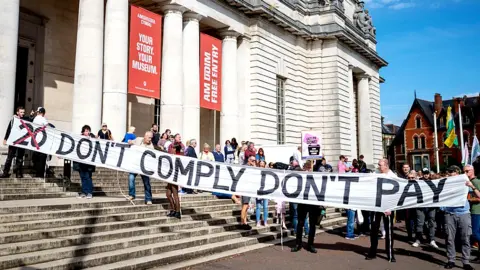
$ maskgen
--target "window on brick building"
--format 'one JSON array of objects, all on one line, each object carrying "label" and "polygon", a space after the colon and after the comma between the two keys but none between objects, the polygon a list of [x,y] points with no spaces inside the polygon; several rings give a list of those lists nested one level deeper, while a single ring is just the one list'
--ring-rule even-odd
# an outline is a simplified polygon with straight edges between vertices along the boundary
[{"label": "window on brick building", "polygon": [[421,117],[417,115],[415,118],[415,126],[416,128],[420,128],[422,127],[421,124]]},{"label": "window on brick building", "polygon": [[418,149],[419,145],[419,137],[415,135],[413,138],[414,149]]},{"label": "window on brick building", "polygon": [[286,80],[285,79],[281,77],[277,77],[276,101],[277,108],[277,144],[285,144],[285,84]]},{"label": "window on brick building", "polygon": [[426,138],[425,136],[421,136],[420,139],[420,149],[426,149]]},{"label": "window on brick building", "polygon": [[401,144],[400,149],[400,153],[403,154],[405,153],[405,145],[403,144]]},{"label": "window on brick building", "polygon": [[428,154],[423,154],[425,155],[413,155],[412,158],[413,169],[416,171],[420,171],[424,168],[426,168],[430,169],[430,159]]},{"label": "window on brick building", "polygon": [[445,154],[441,157],[443,158],[443,164],[447,166],[449,165],[449,158],[450,160],[452,156],[450,155],[452,154]]},{"label": "window on brick building", "polygon": [[470,146],[470,132],[465,130],[463,133],[464,141],[466,144],[467,142],[467,146]]},{"label": "window on brick building", "polygon": [[444,122],[444,118],[442,116],[439,120],[439,125],[440,127],[444,127],[445,126]]},{"label": "window on brick building", "polygon": [[464,125],[465,123],[466,125],[470,124],[470,119],[469,118],[465,116],[465,118],[464,116],[462,120]]}]

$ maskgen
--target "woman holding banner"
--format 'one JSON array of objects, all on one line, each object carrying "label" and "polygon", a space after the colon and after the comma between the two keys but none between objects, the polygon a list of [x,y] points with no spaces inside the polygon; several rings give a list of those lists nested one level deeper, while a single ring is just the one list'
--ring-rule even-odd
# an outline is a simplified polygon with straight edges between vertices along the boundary
[{"label": "woman holding banner", "polygon": [[[92,174],[95,170],[95,166],[81,163],[74,161],[72,165],[74,171],[78,171],[80,176],[81,182],[81,192],[78,196],[78,198],[83,198],[92,199],[93,187]],[[81,135],[92,138],[96,138],[91,132],[91,128],[87,125],[82,126]]]}]

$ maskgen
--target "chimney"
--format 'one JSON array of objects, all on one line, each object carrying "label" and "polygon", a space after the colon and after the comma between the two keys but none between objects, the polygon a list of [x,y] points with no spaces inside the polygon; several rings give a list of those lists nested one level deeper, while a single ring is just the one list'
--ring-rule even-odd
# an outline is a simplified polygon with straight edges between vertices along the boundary
[{"label": "chimney", "polygon": [[459,98],[454,98],[454,104],[452,110],[453,112],[458,113],[458,109],[461,99]]},{"label": "chimney", "polygon": [[434,108],[437,116],[439,115],[443,107],[442,100],[442,96],[438,93],[435,94],[434,103]]}]

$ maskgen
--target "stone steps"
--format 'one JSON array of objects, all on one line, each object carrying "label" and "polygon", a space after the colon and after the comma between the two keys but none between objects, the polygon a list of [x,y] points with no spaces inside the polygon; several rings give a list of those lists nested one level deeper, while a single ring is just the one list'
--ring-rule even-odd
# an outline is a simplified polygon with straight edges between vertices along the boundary
[{"label": "stone steps", "polygon": [[30,193],[24,194],[20,193],[16,194],[0,194],[0,201],[15,200],[24,200],[37,199],[56,198],[75,197],[79,193],[75,192],[63,192],[59,193]]},{"label": "stone steps", "polygon": [[[91,200],[67,199],[6,202],[0,208],[0,269],[33,269],[80,269],[90,267],[101,269],[141,269],[164,266],[210,254],[274,240],[280,237],[280,226],[273,223],[274,203],[269,204],[269,226],[255,227],[251,230],[239,230],[240,206],[227,199],[220,200],[209,194],[182,195],[182,220],[166,217],[168,206],[165,198],[156,198],[153,205],[143,205],[143,200],[135,200],[136,206],[121,198],[95,198]],[[331,226],[345,223],[345,218],[333,208],[328,208],[327,218],[322,221],[322,226]],[[252,227],[255,222],[254,216],[250,216]],[[284,231],[285,238],[289,231]]]},{"label": "stone steps", "polygon": [[[272,241],[264,242],[251,245],[242,246],[238,248],[231,249],[216,253],[210,254],[189,260],[181,260],[178,262],[165,265],[157,267],[155,265],[153,268],[149,267],[147,269],[158,270],[166,270],[189,269],[197,265],[229,257],[248,252],[251,252],[255,250],[273,246],[279,246],[283,243],[282,250],[289,250],[289,247],[285,244],[289,242],[295,241],[295,235],[289,235],[282,238],[278,238]],[[344,229],[347,223],[340,223],[335,225],[324,227],[321,229],[317,229],[316,234],[321,234],[327,231],[338,231]],[[156,255],[153,256],[143,257],[142,260],[144,262],[151,259],[156,260]],[[123,262],[123,265],[127,266],[131,266],[131,260]],[[111,270],[116,268],[112,266],[114,265],[109,265]]]}]

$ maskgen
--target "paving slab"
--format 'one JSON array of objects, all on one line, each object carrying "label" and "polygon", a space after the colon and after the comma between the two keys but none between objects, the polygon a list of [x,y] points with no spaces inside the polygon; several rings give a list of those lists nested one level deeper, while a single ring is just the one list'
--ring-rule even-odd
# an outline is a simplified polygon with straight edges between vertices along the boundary
[{"label": "paving slab", "polygon": [[[444,239],[437,238],[437,244],[441,247],[437,250],[425,245],[415,249],[410,243],[406,242],[406,235],[403,224],[398,224],[395,232],[395,245],[394,245],[397,263],[389,263],[386,259],[384,248],[384,240],[379,240],[379,251],[377,259],[370,261],[364,259],[370,245],[369,237],[362,237],[352,241],[344,238],[344,229],[331,231],[318,235],[315,240],[315,245],[318,251],[315,255],[303,250],[297,253],[292,253],[289,248],[294,245],[293,241],[286,243],[283,248],[278,244],[274,246],[258,249],[242,253],[231,254],[227,257],[200,264],[194,266],[176,267],[172,265],[169,269],[190,269],[194,270],[255,269],[277,270],[306,269],[335,269],[396,270],[437,270],[442,269],[446,261]],[[457,254],[457,269],[461,269],[460,254]],[[479,253],[472,250],[472,259]],[[474,268],[480,269],[480,265],[471,263]],[[248,249],[253,247],[244,247]]]}]

